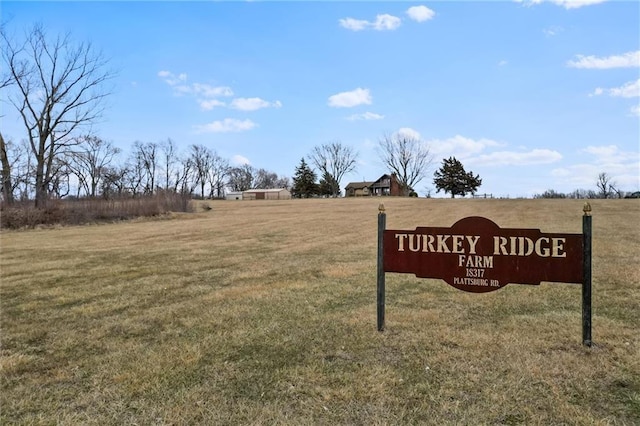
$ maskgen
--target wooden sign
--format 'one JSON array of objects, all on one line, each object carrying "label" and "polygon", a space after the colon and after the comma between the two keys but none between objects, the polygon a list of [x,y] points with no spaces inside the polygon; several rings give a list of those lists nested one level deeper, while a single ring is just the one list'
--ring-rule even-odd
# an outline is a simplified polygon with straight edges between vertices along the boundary
[{"label": "wooden sign", "polygon": [[591,207],[587,202],[583,210],[583,234],[544,233],[537,229],[521,229],[501,228],[491,220],[481,217],[467,217],[458,221],[451,227],[418,227],[413,230],[387,230],[384,206],[380,204],[378,220],[377,313],[378,331],[384,331],[385,283],[385,272],[412,273],[421,278],[441,279],[457,289],[474,293],[485,293],[500,289],[510,283],[536,285],[544,281],[582,284],[582,308],[583,344],[591,347]]},{"label": "wooden sign", "polygon": [[467,217],[456,222],[451,228],[429,227],[420,227],[413,230],[384,230],[384,272],[412,273],[421,278],[439,278],[456,288],[467,292],[482,293],[500,289],[509,283],[538,285],[541,281],[575,283],[582,283],[582,234],[556,234],[542,233],[537,229],[502,229],[491,220],[481,217]]}]

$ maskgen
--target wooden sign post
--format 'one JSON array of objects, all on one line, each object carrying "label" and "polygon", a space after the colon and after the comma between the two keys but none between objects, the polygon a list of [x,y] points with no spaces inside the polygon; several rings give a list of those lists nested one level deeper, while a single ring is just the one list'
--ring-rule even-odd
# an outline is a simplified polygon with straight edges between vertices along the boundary
[{"label": "wooden sign post", "polygon": [[591,224],[590,207],[587,202],[584,209],[583,234],[542,233],[539,229],[517,229],[501,228],[491,220],[475,216],[461,219],[450,228],[438,227],[418,227],[414,230],[387,230],[384,206],[380,204],[378,216],[378,241],[377,324],[379,332],[384,330],[385,272],[412,273],[421,278],[439,278],[460,290],[475,293],[484,293],[497,290],[510,283],[536,285],[543,281],[582,284],[583,318],[583,343],[591,347]]}]

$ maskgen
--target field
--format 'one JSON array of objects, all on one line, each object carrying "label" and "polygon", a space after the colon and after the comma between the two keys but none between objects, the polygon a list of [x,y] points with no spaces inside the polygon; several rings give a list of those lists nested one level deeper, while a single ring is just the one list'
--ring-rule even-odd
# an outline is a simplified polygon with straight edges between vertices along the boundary
[{"label": "field", "polygon": [[581,345],[581,286],[546,282],[538,286],[512,285],[488,294],[472,294],[459,291],[439,280],[422,280],[408,274],[386,274],[386,331],[376,332],[376,235],[378,203],[385,202],[388,229],[412,229],[418,226],[450,226],[463,216],[482,215],[507,228],[539,228],[544,232],[581,233],[582,200],[468,200],[371,198],[240,202],[206,202],[213,209],[161,219],[1,233],[1,353],[0,424],[190,425],[281,424],[303,425],[502,424],[640,425],[640,200],[592,200],[594,232],[593,247],[593,348]]}]

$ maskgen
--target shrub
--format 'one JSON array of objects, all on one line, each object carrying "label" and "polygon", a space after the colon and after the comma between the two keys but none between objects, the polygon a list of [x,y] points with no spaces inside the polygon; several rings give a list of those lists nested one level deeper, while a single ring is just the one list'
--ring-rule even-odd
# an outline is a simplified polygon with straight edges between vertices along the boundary
[{"label": "shrub", "polygon": [[73,225],[95,222],[114,221],[132,219],[138,217],[148,217],[157,216],[171,212],[192,212],[189,197],[173,192],[161,192],[153,196],[136,198],[127,198],[101,199],[93,198],[74,200],[50,200],[45,209],[36,209],[32,203],[21,203],[10,206],[3,206],[0,210],[0,227],[7,229],[33,228],[39,225],[52,225],[56,224]]}]

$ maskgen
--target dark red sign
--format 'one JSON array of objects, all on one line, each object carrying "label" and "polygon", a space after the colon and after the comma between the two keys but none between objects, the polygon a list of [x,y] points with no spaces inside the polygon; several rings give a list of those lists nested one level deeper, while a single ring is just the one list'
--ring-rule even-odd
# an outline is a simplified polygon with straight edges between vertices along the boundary
[{"label": "dark red sign", "polygon": [[414,273],[417,277],[442,279],[457,289],[477,293],[493,291],[503,287],[509,283],[537,285],[543,281],[573,283],[583,283],[583,234],[566,234],[542,233],[537,229],[502,229],[491,220],[481,217],[467,217],[456,222],[451,228],[431,227],[419,227],[414,230],[385,230],[383,237],[383,262],[384,272]]}]

